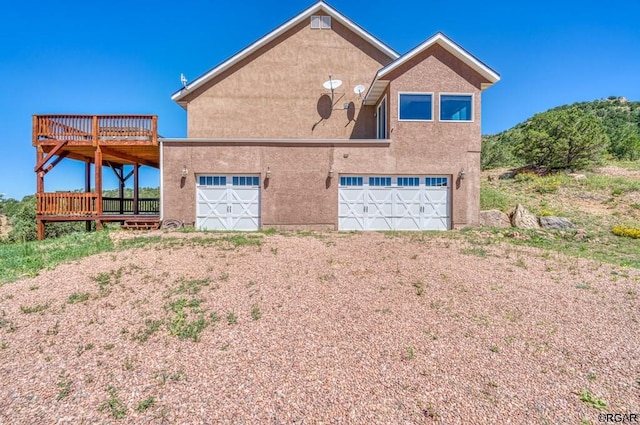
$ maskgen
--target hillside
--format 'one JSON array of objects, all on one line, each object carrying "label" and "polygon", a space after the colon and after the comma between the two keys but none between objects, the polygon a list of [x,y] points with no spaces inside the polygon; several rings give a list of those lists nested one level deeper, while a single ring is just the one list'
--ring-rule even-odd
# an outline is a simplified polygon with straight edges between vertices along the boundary
[{"label": "hillside", "polygon": [[[609,140],[607,151],[611,157],[620,160],[637,160],[640,156],[640,102],[630,101],[623,97],[612,97],[606,99],[576,103],[569,105],[563,105],[535,115],[536,117],[558,111],[576,108],[597,118]],[[522,136],[522,131],[531,121],[534,117],[527,120],[507,130],[497,134],[483,136],[481,161],[483,169],[487,169],[499,167],[524,165],[522,160],[518,158],[513,149],[514,146]]]}]

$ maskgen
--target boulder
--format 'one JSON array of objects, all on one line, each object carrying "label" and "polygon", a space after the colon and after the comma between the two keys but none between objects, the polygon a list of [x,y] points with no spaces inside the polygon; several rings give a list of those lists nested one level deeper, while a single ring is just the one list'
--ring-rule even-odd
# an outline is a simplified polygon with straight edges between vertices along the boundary
[{"label": "boulder", "polygon": [[479,218],[479,223],[481,226],[496,227],[510,227],[511,225],[509,218],[506,214],[498,210],[486,210],[484,211],[480,211]]},{"label": "boulder", "polygon": [[520,204],[518,204],[515,209],[510,215],[510,220],[513,227],[525,229],[537,229],[541,227],[536,216],[527,210]]},{"label": "boulder", "polygon": [[539,222],[540,226],[544,229],[550,229],[557,230],[568,229],[572,229],[576,226],[569,220],[565,218],[553,216],[543,216],[539,218]]}]

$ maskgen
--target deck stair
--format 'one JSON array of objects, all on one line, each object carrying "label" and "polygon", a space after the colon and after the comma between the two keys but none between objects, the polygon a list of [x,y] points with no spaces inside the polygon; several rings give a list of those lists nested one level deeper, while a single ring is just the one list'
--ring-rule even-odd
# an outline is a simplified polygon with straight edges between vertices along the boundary
[{"label": "deck stair", "polygon": [[155,230],[159,229],[161,224],[159,219],[147,218],[136,218],[132,219],[126,219],[120,229],[129,230]]}]

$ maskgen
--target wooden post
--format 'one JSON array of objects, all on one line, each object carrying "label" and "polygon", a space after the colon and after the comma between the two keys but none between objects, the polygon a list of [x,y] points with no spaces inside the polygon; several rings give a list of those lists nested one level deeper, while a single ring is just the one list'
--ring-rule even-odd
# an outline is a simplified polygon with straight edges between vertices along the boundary
[{"label": "wooden post", "polygon": [[96,220],[96,230],[102,230],[102,226],[101,217],[103,213],[102,196],[102,153],[101,149],[99,145],[96,146],[95,155],[94,165],[95,171],[95,182],[96,204],[95,208]]},{"label": "wooden post", "polygon": [[156,116],[152,116],[152,144],[157,146],[158,144],[158,138],[157,121],[158,117]]},{"label": "wooden post", "polygon": [[93,116],[92,119],[92,136],[93,146],[98,146],[99,128],[98,116]]},{"label": "wooden post", "polygon": [[118,190],[119,198],[119,212],[121,215],[124,214],[124,187],[125,183],[124,178],[124,165],[122,165],[119,169],[119,175],[116,171],[117,178],[118,176],[119,186],[119,192]]},{"label": "wooden post", "polygon": [[[91,171],[90,167],[91,165],[90,161],[86,161],[85,164],[85,193],[89,193],[91,190]],[[91,231],[91,220],[86,220],[85,223],[85,228],[87,232]]]},{"label": "wooden post", "polygon": [[[40,169],[37,173],[36,182],[36,205],[38,205],[40,198],[40,194],[44,193],[44,175],[45,173]],[[45,236],[45,226],[44,221],[36,216],[37,226],[37,234],[38,240],[44,240]],[[36,146],[36,164],[39,164],[44,158],[44,152],[41,146]]]},{"label": "wooden post", "polygon": [[139,201],[138,203],[139,195],[139,164],[135,162],[133,172],[134,170],[134,182],[133,205],[133,214],[138,216],[139,212]]},{"label": "wooden post", "polygon": [[[38,136],[38,118],[35,114],[32,117],[32,145],[36,147]],[[36,162],[37,165],[40,162]]]},{"label": "wooden post", "polygon": [[43,220],[39,219],[37,219],[37,237],[40,241],[45,239],[45,225]]}]

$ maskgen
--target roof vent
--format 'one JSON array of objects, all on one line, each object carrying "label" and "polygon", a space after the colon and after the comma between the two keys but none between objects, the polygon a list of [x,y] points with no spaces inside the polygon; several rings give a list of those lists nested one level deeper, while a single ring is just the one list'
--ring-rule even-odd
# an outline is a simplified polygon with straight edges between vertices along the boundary
[{"label": "roof vent", "polygon": [[331,18],[330,16],[322,15],[315,15],[311,16],[311,28],[314,29],[331,29]]}]

